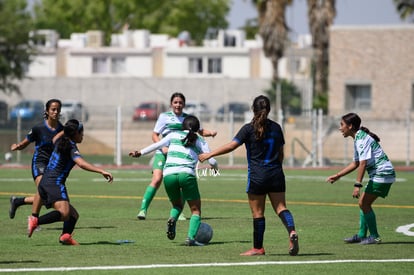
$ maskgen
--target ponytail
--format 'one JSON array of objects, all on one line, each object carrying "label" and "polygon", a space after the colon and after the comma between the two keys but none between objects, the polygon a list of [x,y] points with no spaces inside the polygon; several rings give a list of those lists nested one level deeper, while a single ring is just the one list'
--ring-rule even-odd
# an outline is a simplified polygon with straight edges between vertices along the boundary
[{"label": "ponytail", "polygon": [[380,138],[374,133],[370,132],[371,131],[367,128],[363,126],[361,126],[360,129],[361,130],[365,132],[373,138],[376,142],[380,142]]},{"label": "ponytail", "polygon": [[83,125],[79,121],[75,119],[70,119],[72,120],[67,121],[65,125],[64,126],[64,134],[60,139],[57,145],[57,150],[60,154],[64,154],[69,152],[71,148],[71,142],[74,137],[78,132],[82,132],[83,130]]},{"label": "ponytail", "polygon": [[183,142],[185,147],[194,146],[198,138],[197,132],[198,132],[200,128],[200,123],[196,116],[188,115],[184,120],[182,124],[182,130],[187,130],[189,131],[187,135],[182,141]]}]

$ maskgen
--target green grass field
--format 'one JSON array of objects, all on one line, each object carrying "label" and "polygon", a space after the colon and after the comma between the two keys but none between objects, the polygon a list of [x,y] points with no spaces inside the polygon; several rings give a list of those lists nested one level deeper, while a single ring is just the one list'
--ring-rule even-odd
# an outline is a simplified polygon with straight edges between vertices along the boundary
[{"label": "green grass field", "polygon": [[[113,184],[107,184],[100,175],[77,169],[73,170],[67,183],[71,201],[81,215],[73,236],[82,245],[78,246],[63,246],[58,243],[62,223],[45,225],[29,239],[26,235],[27,217],[31,212],[31,206],[21,206],[13,220],[8,218],[9,199],[11,195],[31,195],[35,189],[29,169],[10,169],[0,168],[0,189],[0,272],[40,274],[68,271],[72,274],[259,274],[349,274],[357,272],[367,274],[410,274],[414,268],[414,236],[408,236],[395,231],[400,226],[414,223],[414,172],[397,172],[398,179],[386,199],[378,199],[374,206],[383,243],[378,245],[343,244],[343,238],[357,233],[359,212],[357,202],[351,195],[355,174],[348,175],[333,185],[325,183],[325,178],[335,170],[286,170],[287,184],[287,204],[294,216],[300,241],[300,251],[297,257],[288,256],[288,236],[280,220],[276,217],[269,203],[266,211],[265,256],[241,257],[240,253],[252,247],[252,220],[245,193],[246,171],[240,170],[222,169],[220,177],[203,177],[199,181],[202,198],[202,220],[213,227],[214,235],[210,244],[203,247],[187,247],[183,245],[189,221],[178,221],[176,238],[173,242],[166,238],[165,230],[170,206],[163,188],[157,193],[145,221],[136,220],[142,194],[151,178],[151,170],[112,169],[115,179]],[[134,242],[119,244],[118,240],[129,240]],[[190,213],[187,206],[183,213],[188,217]],[[49,211],[43,208],[42,213]]]}]

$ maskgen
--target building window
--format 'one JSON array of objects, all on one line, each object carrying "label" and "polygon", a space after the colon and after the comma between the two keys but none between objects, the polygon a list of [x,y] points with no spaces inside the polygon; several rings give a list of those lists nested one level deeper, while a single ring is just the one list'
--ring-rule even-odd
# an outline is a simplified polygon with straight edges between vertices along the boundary
[{"label": "building window", "polygon": [[198,57],[196,58],[190,58],[189,61],[189,73],[195,73],[193,74],[202,73],[203,71],[203,62],[202,58]]},{"label": "building window", "polygon": [[221,58],[209,58],[208,61],[208,73],[211,74],[220,74],[222,71]]},{"label": "building window", "polygon": [[222,72],[222,65],[221,58],[217,58],[195,57],[197,58],[192,57],[194,58],[189,58],[189,73],[192,74],[221,74]]},{"label": "building window", "polygon": [[116,74],[125,73],[126,71],[126,69],[125,58],[119,57],[112,57],[111,60],[111,73]]},{"label": "building window", "polygon": [[97,74],[104,73],[108,73],[108,71],[107,58],[103,57],[94,57],[93,60],[93,65],[92,72]]},{"label": "building window", "polygon": [[355,84],[351,85],[346,85],[346,97],[345,105],[346,109],[351,110],[355,109],[356,110],[370,110],[371,108],[371,85],[367,84]]}]

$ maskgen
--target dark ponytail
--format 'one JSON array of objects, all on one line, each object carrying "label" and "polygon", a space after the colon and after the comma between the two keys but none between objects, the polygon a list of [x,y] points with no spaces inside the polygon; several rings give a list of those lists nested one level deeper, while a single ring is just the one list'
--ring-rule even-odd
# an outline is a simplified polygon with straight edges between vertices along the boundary
[{"label": "dark ponytail", "polygon": [[253,102],[252,108],[254,115],[251,123],[252,123],[255,132],[255,136],[256,140],[263,140],[265,132],[267,118],[270,111],[270,103],[269,99],[265,96],[261,95],[261,96],[256,97]]},{"label": "dark ponytail", "polygon": [[373,138],[376,142],[380,142],[380,138],[374,133],[370,132],[370,130],[368,128],[361,126],[360,129],[361,130],[365,132]]},{"label": "dark ponytail", "polygon": [[184,120],[182,124],[182,130],[189,130],[189,132],[185,138],[181,140],[183,142],[185,147],[187,147],[194,146],[196,142],[198,137],[197,132],[198,132],[200,128],[200,123],[196,116],[188,115]]},{"label": "dark ponytail", "polygon": [[69,152],[71,148],[71,141],[78,132],[82,132],[83,130],[83,125],[79,121],[75,119],[70,119],[72,120],[68,120],[64,126],[64,134],[60,139],[58,144],[57,145],[57,150],[60,154],[64,154]]}]

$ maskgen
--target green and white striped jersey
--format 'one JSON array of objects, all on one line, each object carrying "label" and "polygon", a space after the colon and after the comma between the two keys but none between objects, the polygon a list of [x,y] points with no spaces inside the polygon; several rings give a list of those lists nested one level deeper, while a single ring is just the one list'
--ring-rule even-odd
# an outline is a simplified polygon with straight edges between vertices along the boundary
[{"label": "green and white striped jersey", "polygon": [[393,166],[387,155],[385,153],[378,142],[374,140],[371,136],[364,131],[358,130],[355,136],[354,145],[354,161],[358,161],[367,160],[367,167],[366,167],[370,180],[380,183],[393,183],[395,180],[395,171]]},{"label": "green and white striped jersey", "polygon": [[[164,137],[158,142],[152,144],[146,147],[140,151],[142,155],[144,155],[163,147],[168,147],[168,151],[166,161],[163,172],[164,176],[172,174],[181,173],[187,173],[196,176],[196,167],[198,160],[198,154],[210,152],[207,142],[205,142],[203,138],[199,136],[196,142],[195,146],[185,147],[182,141],[188,134],[187,130],[183,131],[181,130],[179,131],[174,131]],[[214,167],[217,167],[216,159],[212,158],[208,160],[210,165]]]}]

